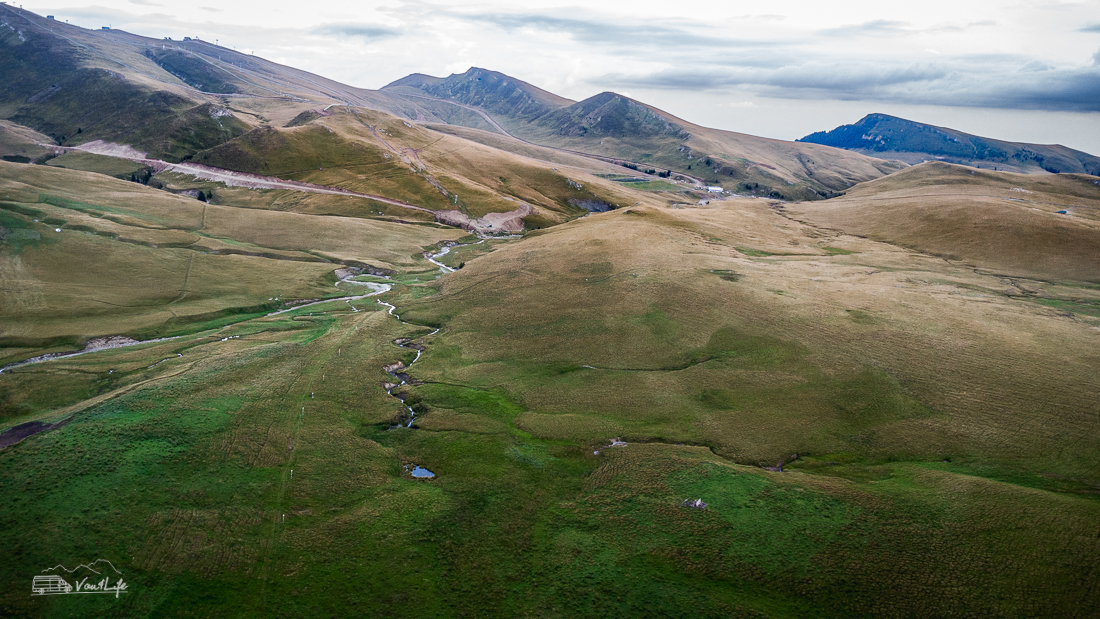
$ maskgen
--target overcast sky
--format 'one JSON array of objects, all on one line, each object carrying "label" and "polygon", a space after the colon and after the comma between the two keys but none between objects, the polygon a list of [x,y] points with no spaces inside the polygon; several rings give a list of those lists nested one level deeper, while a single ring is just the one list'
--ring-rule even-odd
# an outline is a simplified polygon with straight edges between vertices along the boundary
[{"label": "overcast sky", "polygon": [[533,0],[435,3],[398,0],[355,2],[105,0],[38,0],[22,3],[23,8],[93,29],[107,25],[154,38],[196,36],[360,87],[377,88],[413,72],[442,76],[476,66],[500,71],[578,101],[608,89],[625,94],[699,124],[786,140],[855,121],[869,112],[884,112],[1000,139],[1063,144],[1100,155],[1100,2],[934,0],[914,2],[789,0],[679,2],[640,0],[567,3]]}]

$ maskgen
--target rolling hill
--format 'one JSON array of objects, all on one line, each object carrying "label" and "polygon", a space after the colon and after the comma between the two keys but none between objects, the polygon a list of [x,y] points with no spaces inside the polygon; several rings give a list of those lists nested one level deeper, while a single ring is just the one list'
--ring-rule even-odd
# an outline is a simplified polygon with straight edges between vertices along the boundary
[{"label": "rolling hill", "polygon": [[819,225],[917,250],[994,273],[1043,280],[1100,282],[1100,208],[1100,185],[1095,177],[1080,175],[1030,175],[983,170],[931,161],[881,179],[862,184],[843,197],[820,203],[793,205],[788,209]]},{"label": "rolling hill", "polygon": [[414,94],[425,94],[435,98],[458,102],[466,105],[479,107],[487,112],[509,119],[530,120],[541,117],[551,111],[572,105],[574,101],[561,97],[522,81],[494,71],[474,67],[462,74],[454,74],[445,78],[438,78],[421,74],[414,74],[386,85],[382,90]]},{"label": "rolling hill", "polygon": [[1100,157],[1058,145],[1044,145],[1010,142],[972,135],[952,129],[915,122],[883,114],[870,114],[854,124],[842,126],[830,131],[818,132],[797,140],[803,143],[823,144],[886,159],[895,159],[914,164],[929,160],[936,160],[1004,171],[1031,173],[1074,173],[1096,175],[1100,174]]}]

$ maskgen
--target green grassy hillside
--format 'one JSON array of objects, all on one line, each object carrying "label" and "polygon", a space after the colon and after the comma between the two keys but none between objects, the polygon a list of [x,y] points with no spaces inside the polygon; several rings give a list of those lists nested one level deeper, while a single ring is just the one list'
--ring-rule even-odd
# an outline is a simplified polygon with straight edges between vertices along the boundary
[{"label": "green grassy hillside", "polygon": [[[771,617],[1088,615],[1096,602],[1095,524],[1100,516],[1096,446],[1087,439],[1096,418],[1095,315],[1058,310],[1003,292],[1001,281],[909,250],[793,221],[761,200],[745,200],[688,209],[633,207],[588,217],[513,241],[462,250],[463,269],[440,278],[410,271],[386,298],[404,319],[429,326],[404,325],[372,303],[314,307],[166,342],[31,365],[0,374],[8,425],[31,419],[70,422],[0,451],[0,487],[11,502],[0,513],[9,560],[1,566],[5,582],[23,583],[42,564],[89,553],[113,557],[132,588],[121,600],[28,597],[22,587],[2,590],[4,615],[81,616],[217,615],[230,607],[238,614],[438,616],[681,616],[687,607],[700,616]],[[409,413],[383,390],[385,364],[414,361],[414,351],[394,344],[412,336],[426,351],[408,372],[422,384],[400,388],[417,413],[414,428],[392,427]],[[413,464],[431,469],[430,481],[409,476]],[[1033,282],[1053,298],[1069,287]],[[704,511],[680,506],[696,497],[709,504]]]},{"label": "green grassy hillside", "polygon": [[[817,144],[782,142],[700,127],[613,92],[575,104],[502,74],[476,69],[444,79],[415,75],[375,93],[199,41],[155,40],[119,31],[88,31],[0,4],[0,77],[15,76],[0,99],[0,120],[0,428],[0,617],[727,617],[760,618],[1091,617],[1100,605],[1100,297],[1100,178],[1077,174],[1027,176],[934,163],[911,167]],[[34,577],[99,559],[110,561],[129,586],[119,595],[33,595]],[[759,198],[719,196],[648,170],[673,170]],[[178,167],[141,159],[121,143],[189,164]],[[94,139],[99,154],[64,147]]]},{"label": "green grassy hillside", "polygon": [[174,49],[158,49],[154,47],[147,49],[144,53],[166,71],[196,89],[206,92],[227,94],[239,92],[239,88],[233,82],[233,74],[227,71],[221,70],[196,55]]}]

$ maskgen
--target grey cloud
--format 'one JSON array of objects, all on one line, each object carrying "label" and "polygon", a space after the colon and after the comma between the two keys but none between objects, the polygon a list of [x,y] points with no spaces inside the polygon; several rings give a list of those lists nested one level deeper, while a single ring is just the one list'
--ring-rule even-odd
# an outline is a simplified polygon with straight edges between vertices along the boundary
[{"label": "grey cloud", "polygon": [[137,5],[146,6],[157,6],[162,7],[165,5],[152,2],[148,0],[128,0],[129,3]]},{"label": "grey cloud", "polygon": [[1096,23],[1098,24],[1093,24],[1082,27],[1077,30],[1080,32],[1085,32],[1100,33],[1100,23]]},{"label": "grey cloud", "polygon": [[886,20],[875,20],[866,23],[839,27],[820,31],[819,34],[831,37],[848,37],[864,35],[880,36],[911,32],[907,27],[909,24],[905,22]]},{"label": "grey cloud", "polygon": [[578,41],[605,46],[620,46],[624,48],[646,48],[670,51],[680,48],[710,47],[720,49],[768,48],[784,44],[778,41],[762,41],[705,35],[685,28],[647,23],[630,23],[625,20],[611,21],[565,17],[534,13],[500,13],[470,14],[451,12],[448,16],[467,21],[492,25],[508,30],[531,28],[568,34]]},{"label": "grey cloud", "polygon": [[[763,96],[798,99],[877,100],[888,102],[1001,108],[1100,111],[1100,51],[1091,69],[1062,69],[1023,54],[971,54],[922,63],[872,62],[859,58],[812,56],[812,43],[774,40],[765,42],[716,37],[710,27],[683,22],[637,23],[532,13],[471,14],[448,13],[453,18],[495,26],[509,31],[529,28],[569,34],[577,42],[611,48],[613,52],[628,53],[637,49],[660,50],[660,60],[674,67],[647,75],[609,74],[589,81],[594,87],[623,89],[642,88],[673,90],[717,90],[753,87]],[[878,20],[818,32],[819,36],[832,38],[864,36],[877,37],[920,34],[925,32],[963,30],[996,25],[992,20],[943,25],[921,31],[902,21]]]},{"label": "grey cloud", "polygon": [[[670,70],[639,77],[608,75],[593,81],[610,83],[616,86],[628,87],[712,90],[737,86],[760,86],[791,94],[799,92],[832,93],[834,99],[839,96],[862,98],[888,87],[946,79],[948,71],[941,67],[925,66],[895,67],[872,67],[864,65],[828,65],[817,63],[808,63],[800,66],[789,66],[774,70],[740,70],[709,72],[698,71],[682,72]],[[800,94],[793,98],[805,98]]]},{"label": "grey cloud", "polygon": [[964,100],[960,105],[1045,110],[1080,111],[1091,112],[1100,111],[1100,71],[1096,68],[1071,70],[1054,70],[1035,73],[1020,73],[1013,76],[997,76],[993,79],[976,79],[972,76],[969,85],[959,85],[956,95]]},{"label": "grey cloud", "polygon": [[[806,54],[782,49],[775,50],[752,51],[729,54],[723,54],[715,58],[711,58],[708,64],[723,67],[737,67],[761,69],[779,69],[783,67],[798,64],[804,60]],[[682,61],[686,66],[698,62],[698,56],[686,56],[672,59],[676,61]]]},{"label": "grey cloud", "polygon": [[914,65],[906,67],[888,67],[809,64],[797,67],[786,67],[772,73],[767,79],[767,85],[778,88],[854,93],[865,96],[889,87],[919,83],[926,83],[947,78],[950,71],[941,66],[925,65]]},{"label": "grey cloud", "polygon": [[993,20],[981,20],[983,21],[972,22],[962,25],[946,25],[932,27],[922,31],[928,33],[959,32],[978,27],[983,27],[996,26],[997,22]]},{"label": "grey cloud", "polygon": [[1068,69],[1020,70],[1019,58],[997,65],[990,63],[975,65],[961,60],[903,66],[890,66],[856,62],[830,63],[811,62],[772,70],[711,65],[707,70],[676,71],[668,70],[642,76],[606,75],[591,82],[615,88],[718,90],[729,88],[754,88],[760,96],[794,99],[873,100],[898,103],[977,107],[1071,111],[1100,111],[1100,52],[1096,52],[1098,61],[1088,69]]},{"label": "grey cloud", "polygon": [[725,21],[755,20],[758,21],[783,21],[787,19],[787,16],[775,14],[744,14],[729,18]]},{"label": "grey cloud", "polygon": [[395,37],[403,34],[402,30],[374,24],[350,23],[334,23],[320,25],[311,30],[311,34],[347,37],[357,37],[368,41]]},{"label": "grey cloud", "polygon": [[[154,13],[142,15],[137,15],[123,11],[100,7],[91,7],[87,8],[64,9],[65,16],[71,18],[75,21],[82,20],[95,30],[102,24],[112,23],[117,27],[123,27],[122,24],[132,24],[145,25],[150,24],[175,26],[179,24],[172,16],[159,13]],[[156,37],[157,35],[143,31],[137,34]],[[151,3],[147,6],[160,6]]]},{"label": "grey cloud", "polygon": [[1037,60],[1032,60],[1020,67],[1019,71],[1026,72],[1045,71],[1054,70],[1055,67]]},{"label": "grey cloud", "polygon": [[961,32],[974,28],[994,26],[998,23],[990,19],[962,24],[947,24],[934,26],[923,29],[912,28],[910,24],[906,22],[886,20],[875,20],[865,23],[845,26],[819,31],[819,35],[835,38],[848,38],[858,36],[887,36],[925,34],[936,34],[948,32]]}]

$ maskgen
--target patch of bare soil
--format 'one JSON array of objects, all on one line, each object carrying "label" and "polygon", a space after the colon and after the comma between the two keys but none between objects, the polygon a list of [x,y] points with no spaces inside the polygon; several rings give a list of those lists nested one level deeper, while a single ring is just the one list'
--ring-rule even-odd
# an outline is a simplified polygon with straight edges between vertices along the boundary
[{"label": "patch of bare soil", "polygon": [[147,153],[139,151],[128,145],[105,142],[101,140],[95,140],[78,146],[77,149],[90,153],[129,159],[147,159]]},{"label": "patch of bare soil", "polygon": [[62,426],[68,423],[68,419],[52,424],[37,421],[33,421],[12,427],[0,434],[0,450],[4,449],[19,442],[24,439],[39,433],[51,430]]},{"label": "patch of bare soil", "polygon": [[511,233],[522,232],[524,228],[523,218],[532,214],[535,210],[529,204],[523,203],[516,210],[502,213],[490,213],[480,218],[471,218],[458,210],[438,211],[434,213],[437,222],[458,227],[477,233]]},{"label": "patch of bare soil", "polygon": [[83,352],[89,352],[97,350],[108,349],[140,343],[136,340],[125,336],[106,336],[91,339],[87,342]]}]

